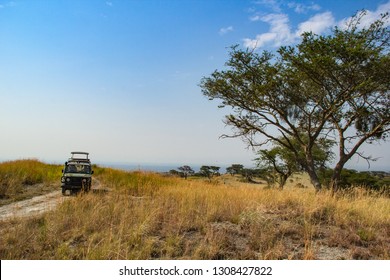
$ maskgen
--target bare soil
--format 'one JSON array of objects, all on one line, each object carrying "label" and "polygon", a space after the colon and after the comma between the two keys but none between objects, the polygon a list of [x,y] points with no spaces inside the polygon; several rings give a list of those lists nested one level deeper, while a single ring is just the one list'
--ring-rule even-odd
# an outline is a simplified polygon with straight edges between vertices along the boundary
[{"label": "bare soil", "polygon": [[[29,217],[35,215],[41,214],[48,211],[55,209],[57,205],[61,203],[65,200],[70,198],[70,196],[63,196],[60,189],[43,195],[36,196],[32,198],[20,201],[5,205],[0,208],[0,222],[8,219]],[[103,192],[108,190],[103,189],[101,185],[99,180],[94,178],[92,188],[91,187],[92,192]]]}]

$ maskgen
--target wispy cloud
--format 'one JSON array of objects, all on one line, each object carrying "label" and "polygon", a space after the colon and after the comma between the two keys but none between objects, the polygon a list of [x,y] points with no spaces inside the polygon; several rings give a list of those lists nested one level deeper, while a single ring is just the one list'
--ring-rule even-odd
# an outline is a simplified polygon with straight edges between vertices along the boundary
[{"label": "wispy cloud", "polygon": [[318,11],[322,8],[317,4],[313,3],[313,2],[307,5],[300,3],[295,2],[291,2],[287,4],[288,7],[294,9],[295,12],[300,14],[304,14],[310,11]]},{"label": "wispy cloud", "polygon": [[234,30],[233,26],[228,26],[230,27],[225,27],[220,29],[219,32],[220,35],[224,35],[228,33],[233,31]]},{"label": "wispy cloud", "polygon": [[254,2],[255,4],[264,6],[265,7],[270,9],[275,13],[280,13],[282,11],[281,6],[281,5],[280,1],[276,0],[258,0]]},{"label": "wispy cloud", "polygon": [[112,7],[113,5],[114,4],[110,1],[106,1],[106,3],[105,1],[106,5]]},{"label": "wispy cloud", "polygon": [[[298,24],[295,30],[290,23],[288,14],[282,13],[272,13],[265,15],[256,14],[249,18],[252,21],[261,21],[268,24],[269,28],[268,32],[259,34],[254,38],[246,38],[242,40],[245,47],[254,49],[265,46],[276,47],[293,43],[298,41],[304,32],[312,32],[316,34],[322,34],[331,28],[337,25],[341,28],[345,28],[352,17],[349,17],[337,22],[330,10],[322,13],[318,13],[311,17],[309,19]],[[390,12],[390,0],[387,3],[379,5],[377,9],[373,11],[368,10],[363,18],[361,22],[361,26],[364,27],[379,19],[381,15],[387,12]],[[294,8],[297,13],[303,13],[310,10],[315,11],[321,8],[315,4],[307,5],[306,6],[294,2],[290,2],[290,8]],[[260,2],[267,2],[272,3],[277,1],[269,0]],[[385,23],[389,26],[390,22]]]},{"label": "wispy cloud", "polygon": [[257,21],[261,20],[261,16],[256,14],[256,15],[251,16],[249,19],[249,20],[254,22]]},{"label": "wispy cloud", "polygon": [[289,19],[288,15],[284,14],[269,14],[265,16],[259,17],[259,21],[260,20],[269,24],[270,26],[269,32],[264,33],[257,35],[255,39],[247,39],[249,38],[244,39],[244,46],[251,48],[258,48],[263,46],[267,44],[271,44],[274,46],[279,46],[283,44],[290,43],[294,41],[295,37],[291,30],[289,23]]},{"label": "wispy cloud", "polygon": [[[375,11],[371,11],[367,10],[365,15],[362,19],[360,23],[361,28],[362,27],[367,27],[372,23],[377,20],[381,17],[381,14],[390,13],[390,1],[387,1],[389,2],[379,5],[378,7]],[[351,17],[341,20],[337,25],[341,28],[347,28],[348,24],[351,20]],[[388,20],[386,24],[388,27],[390,23]]]},{"label": "wispy cloud", "polygon": [[317,14],[310,18],[306,21],[299,24],[295,36],[298,37],[304,33],[305,32],[310,32],[310,31],[317,34],[320,34],[334,26],[336,22],[331,12],[326,12],[318,14]]}]

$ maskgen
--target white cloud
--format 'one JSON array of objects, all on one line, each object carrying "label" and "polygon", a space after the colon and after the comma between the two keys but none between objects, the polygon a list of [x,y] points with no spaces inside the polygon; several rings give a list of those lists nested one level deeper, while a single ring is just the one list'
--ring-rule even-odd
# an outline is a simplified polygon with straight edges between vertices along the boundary
[{"label": "white cloud", "polygon": [[252,21],[259,21],[261,19],[260,15],[254,15],[249,18],[251,22]]},{"label": "white cloud", "polygon": [[251,49],[255,49],[261,47],[267,43],[272,41],[275,40],[276,35],[271,33],[266,33],[258,35],[257,35],[255,39],[251,39],[247,38],[243,39],[244,45],[246,47]]},{"label": "white cloud", "polygon": [[318,14],[312,17],[308,20],[299,24],[298,26],[298,30],[296,32],[296,37],[299,37],[302,33],[311,31],[316,34],[320,34],[327,30],[335,25],[335,20],[331,12],[323,12],[325,13]]},{"label": "white cloud", "polygon": [[[390,0],[386,3],[378,6],[378,7],[375,11],[371,11],[367,10],[366,15],[362,18],[361,23],[361,27],[367,27],[372,23],[380,18],[382,14],[386,13],[390,13]],[[343,29],[343,28],[347,28],[349,21],[350,23],[351,17],[341,20],[338,24],[338,26]],[[388,21],[386,25],[386,26],[390,26],[390,22]]]},{"label": "white cloud", "polygon": [[106,3],[105,1],[106,5],[112,7],[113,5],[114,4],[110,1],[106,1]]},{"label": "white cloud", "polygon": [[287,4],[289,8],[295,9],[293,10],[297,13],[303,14],[306,13],[310,11],[319,11],[321,8],[318,4],[312,3],[308,5],[305,5],[301,3],[293,2],[291,2]]},{"label": "white cloud", "polygon": [[274,47],[278,47],[285,44],[290,44],[298,40],[301,34],[304,32],[312,31],[313,33],[320,34],[322,33],[335,24],[335,20],[331,12],[326,12],[317,14],[310,18],[306,21],[299,24],[297,29],[294,33],[289,23],[289,19],[288,15],[284,14],[269,14],[258,19],[269,24],[270,28],[268,32],[257,35],[255,39],[251,39],[245,38],[243,41],[245,47],[255,49],[253,48],[258,48],[268,44]]},{"label": "white cloud", "polygon": [[233,26],[229,26],[229,27],[222,28],[219,30],[219,34],[222,35],[224,35],[228,33],[233,31],[234,30]]},{"label": "white cloud", "polygon": [[[273,13],[261,16],[258,13],[250,18],[251,21],[261,21],[269,24],[269,28],[268,32],[256,35],[255,39],[249,38],[242,39],[245,47],[255,49],[267,45],[274,47],[290,44],[298,41],[302,33],[311,31],[316,34],[321,34],[336,25],[342,28],[346,28],[347,24],[351,19],[350,17],[337,22],[336,21],[332,13],[328,11],[329,12],[318,13],[307,20],[303,22],[299,23],[295,31],[292,31],[293,27],[290,25],[288,15],[283,13]],[[375,11],[366,11],[366,16],[363,17],[361,21],[361,26],[366,27],[376,20],[380,18],[382,13],[390,13],[390,0],[388,2],[380,5],[378,7]],[[314,11],[322,9],[317,4],[304,5],[294,2],[290,2],[288,7],[294,8],[297,13],[302,13],[310,10]],[[255,3],[266,5],[273,5],[275,9],[280,6],[278,1],[274,0],[262,0]],[[386,26],[390,26],[390,21],[387,21]]]},{"label": "white cloud", "polygon": [[251,48],[258,48],[263,46],[269,43],[273,43],[274,46],[279,46],[285,43],[291,43],[294,39],[291,29],[289,25],[289,20],[288,15],[284,14],[268,14],[268,15],[261,17],[260,20],[269,24],[270,28],[269,32],[257,35],[255,39],[244,39],[244,46]]}]

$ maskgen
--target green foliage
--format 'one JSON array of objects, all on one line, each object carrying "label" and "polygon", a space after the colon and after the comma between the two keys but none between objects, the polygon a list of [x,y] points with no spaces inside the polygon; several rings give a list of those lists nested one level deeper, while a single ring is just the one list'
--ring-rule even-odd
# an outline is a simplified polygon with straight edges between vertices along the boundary
[{"label": "green foliage", "polygon": [[335,28],[331,35],[323,36],[311,33],[303,33],[301,43],[294,46],[281,47],[275,55],[266,51],[259,53],[254,50],[240,50],[237,45],[231,49],[225,70],[213,72],[210,76],[202,79],[200,84],[203,94],[211,100],[216,99],[221,100],[220,107],[232,107],[232,113],[226,116],[225,123],[233,127],[233,135],[227,136],[244,138],[248,145],[257,149],[271,142],[287,149],[296,162],[308,173],[313,184],[317,190],[321,188],[318,176],[317,148],[321,147],[321,142],[335,139],[339,154],[332,176],[332,182],[337,185],[339,180],[341,169],[356,154],[362,156],[358,151],[362,144],[378,140],[386,140],[390,129],[390,31],[388,25],[389,17],[387,13],[367,28],[360,25],[365,15],[364,11],[353,16],[346,29]]},{"label": "green foliage", "polygon": [[[343,169],[341,173],[341,177],[339,183],[339,188],[344,189],[354,187],[362,187],[373,190],[380,191],[388,192],[390,189],[390,174],[383,172],[371,172],[365,171],[363,172],[359,172],[355,170],[347,169]],[[328,169],[325,169],[320,172],[320,177],[324,185],[330,185],[332,176],[332,170]]]},{"label": "green foliage", "polygon": [[174,176],[178,176],[182,177],[182,173],[176,170],[172,169],[169,171],[169,175],[170,174]]},{"label": "green foliage", "polygon": [[[274,146],[267,150],[259,150],[258,153],[259,157],[255,159],[259,167],[268,171],[270,175],[266,177],[272,177],[272,179],[267,181],[277,182],[281,190],[289,177],[295,172],[299,172],[304,170],[304,164],[301,163],[305,161],[305,154],[300,144],[293,138],[287,138],[285,139],[280,139],[281,142],[287,142],[294,146],[295,152],[278,142],[274,142]],[[328,161],[333,158],[333,153],[330,148],[334,145],[334,141],[324,138],[320,138],[314,145],[312,149],[312,155],[315,168],[323,168]],[[305,139],[304,134],[300,138]]]},{"label": "green foliage", "polygon": [[203,176],[208,178],[210,181],[213,176],[218,176],[220,175],[219,171],[220,167],[214,166],[204,166],[206,165],[202,166],[201,165],[199,173]]},{"label": "green foliage", "polygon": [[241,174],[242,171],[244,167],[242,164],[232,164],[231,166],[226,168],[227,173],[231,174],[232,176],[234,175]]},{"label": "green foliage", "polygon": [[185,165],[177,168],[180,170],[179,174],[186,179],[187,179],[187,177],[194,174],[195,173],[193,169],[189,166],[187,165]]},{"label": "green foliage", "polygon": [[266,180],[268,184],[270,179],[270,174],[267,169],[253,168],[243,168],[241,171],[240,175],[243,177],[245,182],[252,183],[257,183],[255,180],[255,178],[260,178]]}]

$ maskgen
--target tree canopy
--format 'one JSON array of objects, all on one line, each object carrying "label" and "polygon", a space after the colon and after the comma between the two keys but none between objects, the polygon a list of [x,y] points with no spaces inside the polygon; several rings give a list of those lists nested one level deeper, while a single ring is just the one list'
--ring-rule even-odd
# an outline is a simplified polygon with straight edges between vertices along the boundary
[{"label": "tree canopy", "polygon": [[207,177],[210,181],[212,177],[221,174],[219,173],[220,167],[216,166],[208,166],[204,165],[200,167],[200,171],[199,173],[203,176]]},{"label": "tree canopy", "polygon": [[242,164],[232,164],[232,165],[226,168],[226,172],[232,175],[241,174],[242,171],[244,167]]},{"label": "tree canopy", "polygon": [[186,180],[187,178],[187,177],[195,173],[193,169],[189,166],[187,165],[183,165],[185,166],[178,167],[178,171],[179,169],[181,174]]},{"label": "tree canopy", "polygon": [[319,143],[325,139],[332,140],[338,148],[337,161],[333,168],[331,185],[336,190],[344,164],[355,155],[371,160],[359,150],[363,143],[371,143],[375,141],[386,141],[390,130],[390,61],[389,52],[390,46],[389,15],[385,14],[378,20],[366,27],[362,26],[361,22],[365,15],[365,10],[352,17],[346,28],[335,27],[330,35],[323,36],[308,32],[303,34],[301,42],[294,46],[286,46],[279,48],[275,54],[265,51],[261,53],[250,49],[243,50],[236,46],[232,47],[225,70],[215,71],[208,77],[203,78],[200,85],[203,93],[207,98],[221,100],[220,107],[228,106],[232,108],[232,113],[226,116],[225,123],[233,127],[233,134],[225,137],[242,137],[250,146],[259,149],[265,145],[278,145],[290,151],[297,163],[308,173],[313,184],[317,190],[321,189],[315,157],[315,150]]}]

